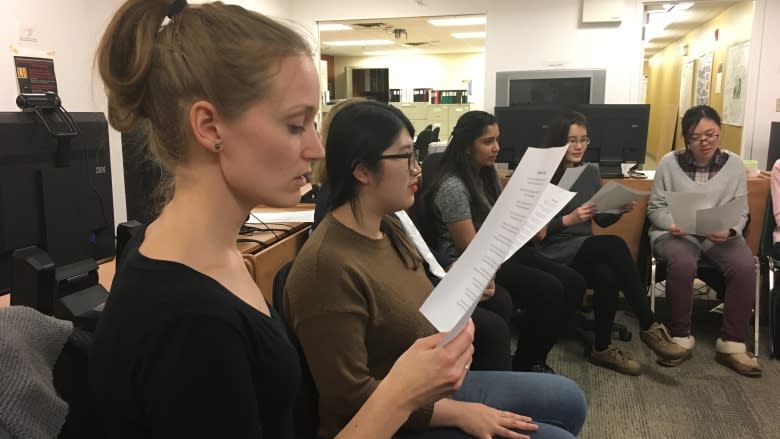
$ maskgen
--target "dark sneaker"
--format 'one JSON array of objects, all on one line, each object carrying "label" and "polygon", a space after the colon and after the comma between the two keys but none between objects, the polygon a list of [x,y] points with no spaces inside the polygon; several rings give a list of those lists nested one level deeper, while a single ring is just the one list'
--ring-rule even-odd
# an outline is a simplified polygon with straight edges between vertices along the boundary
[{"label": "dark sneaker", "polygon": [[641,374],[641,368],[640,364],[631,358],[630,354],[614,346],[610,346],[602,351],[592,350],[589,357],[589,361],[594,364],[604,367],[612,369],[624,374],[637,376]]},{"label": "dark sneaker", "polygon": [[655,322],[645,331],[640,331],[640,338],[646,344],[655,352],[658,357],[669,362],[674,362],[687,356],[689,351],[680,345],[674,342],[667,329],[662,323]]},{"label": "dark sneaker", "polygon": [[548,364],[544,363],[538,363],[530,366],[527,371],[529,372],[540,373],[551,374],[555,375],[556,373],[553,368],[551,368]]}]

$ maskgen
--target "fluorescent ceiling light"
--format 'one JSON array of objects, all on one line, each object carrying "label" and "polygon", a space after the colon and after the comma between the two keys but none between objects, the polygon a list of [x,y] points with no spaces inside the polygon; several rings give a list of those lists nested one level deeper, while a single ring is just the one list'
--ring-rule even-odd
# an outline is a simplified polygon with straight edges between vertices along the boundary
[{"label": "fluorescent ceiling light", "polygon": [[482,25],[486,24],[486,16],[470,16],[468,17],[458,17],[442,19],[432,19],[427,21],[434,26],[459,26]]},{"label": "fluorescent ceiling light", "polygon": [[336,31],[340,31],[349,30],[353,29],[350,26],[338,23],[319,23],[319,31],[323,32]]},{"label": "fluorescent ceiling light", "polygon": [[325,41],[324,44],[331,46],[373,46],[388,45],[392,45],[395,43],[390,40],[373,39],[371,40],[352,40],[330,41]]},{"label": "fluorescent ceiling light", "polygon": [[364,55],[371,56],[390,56],[397,55],[401,56],[406,55],[416,55],[422,53],[423,51],[419,49],[408,49],[406,50],[388,50],[372,51],[368,51],[364,52]]},{"label": "fluorescent ceiling light", "polygon": [[457,39],[484,39],[486,36],[486,32],[455,32],[457,33],[452,33],[451,36]]}]

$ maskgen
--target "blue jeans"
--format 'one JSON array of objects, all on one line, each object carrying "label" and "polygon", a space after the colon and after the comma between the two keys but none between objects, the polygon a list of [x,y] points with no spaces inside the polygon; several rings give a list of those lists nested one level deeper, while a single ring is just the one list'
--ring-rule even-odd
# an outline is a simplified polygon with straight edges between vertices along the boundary
[{"label": "blue jeans", "polygon": [[[569,379],[558,375],[519,372],[471,371],[466,377],[460,390],[451,396],[454,400],[481,403],[493,408],[531,417],[539,427],[538,431],[532,433],[520,431],[535,439],[572,439],[579,433],[585,421],[587,406],[585,395],[576,383]],[[420,434],[399,434],[393,437],[399,439],[463,439],[472,437],[456,428],[436,428]]]}]

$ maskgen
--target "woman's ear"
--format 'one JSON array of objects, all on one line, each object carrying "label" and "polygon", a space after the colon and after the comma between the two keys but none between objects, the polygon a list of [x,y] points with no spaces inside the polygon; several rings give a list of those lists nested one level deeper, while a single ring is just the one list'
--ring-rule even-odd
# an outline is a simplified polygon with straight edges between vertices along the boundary
[{"label": "woman's ear", "polygon": [[213,104],[207,101],[201,100],[192,104],[189,113],[189,120],[194,138],[199,145],[213,152],[219,152],[222,145],[222,139],[219,132],[220,119],[217,111]]},{"label": "woman's ear", "polygon": [[370,180],[370,172],[362,162],[356,165],[353,170],[352,174],[355,179],[362,184],[369,184]]}]

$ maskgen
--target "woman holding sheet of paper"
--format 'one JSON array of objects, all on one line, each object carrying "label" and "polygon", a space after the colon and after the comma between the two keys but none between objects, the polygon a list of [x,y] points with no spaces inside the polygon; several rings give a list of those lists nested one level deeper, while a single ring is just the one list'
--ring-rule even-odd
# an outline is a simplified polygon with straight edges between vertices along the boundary
[{"label": "woman holding sheet of paper", "polygon": [[[320,100],[318,75],[307,39],[285,24],[238,6],[218,2],[190,5],[180,0],[127,0],[116,12],[101,40],[96,61],[108,98],[108,121],[119,131],[145,130],[155,161],[171,174],[171,197],[155,220],[138,232],[124,250],[89,356],[89,374],[94,420],[109,438],[151,437],[288,439],[297,437],[294,428],[311,420],[292,416],[302,376],[298,353],[279,314],[265,301],[234,241],[247,213],[259,203],[282,208],[296,205],[311,162],[324,156],[314,124]],[[458,389],[471,356],[472,326],[443,348],[436,347],[443,335],[418,340],[400,356],[381,384],[337,437],[344,438],[389,438],[415,408]]]},{"label": "woman holding sheet of paper", "polygon": [[[569,112],[562,115],[550,124],[545,143],[547,147],[568,144],[568,149],[551,183],[557,184],[568,170],[569,174],[580,173],[569,189],[577,194],[550,223],[547,228],[547,235],[538,245],[544,255],[569,265],[583,275],[594,291],[593,304],[595,319],[595,341],[589,359],[592,363],[631,375],[639,375],[642,367],[628,353],[611,343],[611,331],[616,311],[620,290],[640,320],[640,337],[662,360],[673,361],[682,357],[686,351],[672,342],[666,327],[657,321],[644,297],[644,291],[636,265],[624,240],[614,235],[593,235],[591,220],[601,227],[608,227],[620,219],[623,213],[599,213],[599,206],[590,201],[601,188],[600,175],[597,167],[582,163],[583,157],[589,143],[586,119],[581,113]],[[634,208],[636,202],[631,202],[623,206],[622,212],[628,212]]]},{"label": "woman holding sheet of paper", "polygon": [[[470,370],[511,370],[511,334],[509,322],[513,313],[511,298],[506,290],[496,286],[494,281],[486,288],[478,305],[471,316],[475,328],[473,344],[474,350]],[[406,235],[412,242],[423,258],[423,264],[429,280],[435,285],[439,282],[445,273],[440,264],[439,257],[430,250],[412,221],[403,210],[395,213],[403,226]],[[324,158],[312,164],[312,181],[319,185],[319,192],[317,197],[312,230],[315,230],[324,217],[332,210],[326,164]],[[364,102],[368,99],[361,97],[353,97],[338,103],[327,113],[319,127],[323,147],[327,150],[327,139],[330,122],[340,110],[356,102]]]},{"label": "woman holding sheet of paper", "polygon": [[[442,158],[438,175],[423,176],[433,182],[422,196],[422,208],[425,220],[424,235],[435,250],[454,261],[466,250],[487,217],[502,190],[494,165],[500,147],[498,141],[500,130],[495,117],[485,111],[470,111],[460,117],[453,131],[451,140]],[[532,245],[526,244],[501,265],[496,274],[496,283],[507,289],[511,295],[515,306],[523,309],[524,313],[515,320],[518,336],[512,370],[553,373],[553,369],[547,363],[547,356],[573,315],[581,305],[586,283],[577,272],[564,265],[544,257]]]},{"label": "woman holding sheet of paper", "polygon": [[[384,379],[393,362],[415,339],[434,333],[435,329],[418,310],[433,289],[422,267],[422,258],[392,215],[413,205],[420,169],[413,148],[411,123],[397,108],[374,101],[364,101],[342,108],[333,118],[328,129],[326,165],[333,207],[309,238],[298,255],[288,278],[285,307],[291,327],[300,340],[319,393],[320,437],[330,438],[341,429]],[[579,431],[585,419],[585,397],[575,383],[560,376],[509,372],[473,371],[466,376],[460,391],[416,410],[408,418],[400,437],[419,438],[444,438],[489,437],[524,438],[533,431],[536,438],[573,438]]]},{"label": "woman holding sheet of paper", "polygon": [[[686,148],[668,153],[661,159],[658,165],[648,206],[648,217],[651,222],[650,238],[654,254],[665,260],[667,269],[666,292],[671,308],[670,331],[674,341],[689,352],[694,346],[694,339],[691,334],[692,288],[699,258],[704,257],[720,268],[724,275],[726,284],[724,313],[720,336],[716,343],[717,361],[743,375],[760,377],[762,370],[756,358],[746,350],[745,340],[755,300],[755,268],[752,254],[742,235],[748,216],[746,178],[743,161],[737,154],[720,149],[721,118],[713,108],[704,105],[688,109],[682,119],[682,132],[686,141]],[[670,210],[667,192],[698,193],[712,208],[734,202],[740,203],[742,215],[730,227],[720,231],[703,235],[694,235],[692,231],[679,228]]]}]

